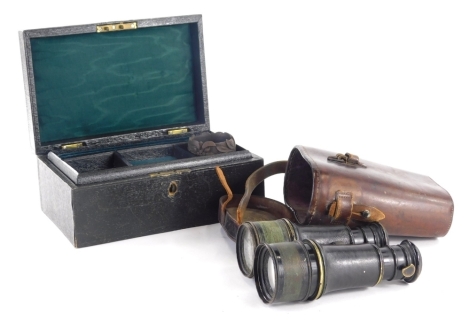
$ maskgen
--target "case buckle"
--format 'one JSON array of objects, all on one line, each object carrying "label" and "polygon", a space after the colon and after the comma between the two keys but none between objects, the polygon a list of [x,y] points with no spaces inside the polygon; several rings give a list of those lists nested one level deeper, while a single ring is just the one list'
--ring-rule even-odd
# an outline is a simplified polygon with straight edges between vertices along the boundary
[{"label": "case buckle", "polygon": [[326,159],[329,161],[336,162],[344,165],[351,166],[360,166],[365,168],[366,166],[362,163],[359,162],[359,157],[356,155],[348,153],[344,154],[337,153],[336,156],[330,156]]},{"label": "case buckle", "polygon": [[335,201],[331,204],[329,209],[328,214],[331,218],[333,222],[340,224],[348,224],[351,219],[356,221],[369,222],[377,222],[385,218],[385,214],[381,211],[375,207],[357,204],[354,203],[352,193],[348,192],[340,191],[336,191],[335,196]]}]

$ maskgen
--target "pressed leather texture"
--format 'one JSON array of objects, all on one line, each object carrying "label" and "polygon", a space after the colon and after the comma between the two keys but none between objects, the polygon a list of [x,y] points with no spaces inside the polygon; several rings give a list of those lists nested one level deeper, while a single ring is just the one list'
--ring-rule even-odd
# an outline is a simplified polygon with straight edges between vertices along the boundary
[{"label": "pressed leather texture", "polygon": [[[292,151],[289,158],[285,176],[284,189],[285,202],[294,212],[299,223],[304,224],[332,224],[332,217],[328,215],[330,206],[335,200],[338,191],[352,194],[353,204],[375,207],[386,215],[380,222],[386,229],[390,235],[426,237],[438,237],[446,235],[452,223],[453,211],[453,202],[449,193],[430,178],[426,176],[397,169],[360,159],[366,167],[357,167],[345,166],[340,163],[328,161],[328,157],[336,153],[303,146],[296,146]],[[354,225],[352,219],[349,225]]]},{"label": "pressed leather texture", "polygon": [[[76,185],[61,172],[44,156],[39,156],[38,161],[41,198],[41,205],[44,212],[60,229],[73,244],[78,248],[197,226],[217,223],[217,201],[224,193],[223,187],[218,183],[218,179],[211,165],[196,167],[187,172],[155,177],[148,175],[136,176],[108,182],[83,185]],[[234,192],[239,193],[243,192],[246,179],[254,171],[263,165],[263,160],[255,155],[252,159],[242,162],[234,162],[221,164],[227,177],[230,181]],[[264,185],[260,184],[252,193],[259,196],[264,195]],[[169,188],[173,183],[177,186],[176,192],[170,195]]]},{"label": "pressed leather texture", "polygon": [[294,224],[298,240],[309,239],[314,239],[317,243],[322,244],[355,244],[351,233],[351,229],[346,226],[342,225],[328,227],[320,226],[301,226]]},{"label": "pressed leather texture", "polygon": [[352,251],[350,246],[341,245],[325,247],[323,252],[325,264],[325,289],[324,294],[334,291],[362,287],[372,287],[378,282],[380,275],[380,258],[377,252],[377,248],[369,244],[355,245]]}]

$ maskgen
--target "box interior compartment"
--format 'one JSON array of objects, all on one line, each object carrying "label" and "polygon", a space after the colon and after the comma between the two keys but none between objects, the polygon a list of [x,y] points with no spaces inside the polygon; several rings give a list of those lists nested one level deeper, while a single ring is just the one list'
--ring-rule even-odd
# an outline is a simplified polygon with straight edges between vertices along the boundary
[{"label": "box interior compartment", "polygon": [[198,156],[192,154],[186,149],[185,144],[178,144],[178,145],[138,148],[113,151],[83,156],[79,156],[68,158],[64,157],[63,161],[79,173],[104,170],[113,168],[128,167],[146,165],[152,165],[162,163],[171,162],[176,160],[185,159]]},{"label": "box interior compartment", "polygon": [[48,152],[48,159],[55,165],[76,184],[87,184],[111,181],[118,179],[134,177],[141,175],[179,170],[183,170],[200,166],[222,164],[226,162],[243,161],[250,159],[254,156],[248,150],[236,145],[236,151],[210,155],[199,156],[189,152],[187,143],[178,143],[176,144],[153,145],[144,147],[137,147],[122,149],[115,149],[87,154],[83,154],[71,152],[67,153],[62,153]]}]

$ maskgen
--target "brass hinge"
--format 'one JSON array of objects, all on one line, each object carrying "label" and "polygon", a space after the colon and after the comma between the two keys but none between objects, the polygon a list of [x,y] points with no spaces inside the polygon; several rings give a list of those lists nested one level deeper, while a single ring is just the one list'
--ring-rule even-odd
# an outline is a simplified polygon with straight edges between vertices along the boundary
[{"label": "brass hinge", "polygon": [[82,142],[78,142],[80,143],[76,143],[61,145],[61,147],[59,147],[63,150],[74,149],[76,149],[84,146],[84,143]]},{"label": "brass hinge", "polygon": [[179,129],[168,130],[168,135],[174,135],[179,134],[186,133],[188,132],[188,128],[177,128]]},{"label": "brass hinge", "polygon": [[135,22],[131,22],[127,23],[122,23],[112,24],[97,26],[97,33],[107,32],[118,31],[128,30],[133,29],[137,29],[137,23]]}]

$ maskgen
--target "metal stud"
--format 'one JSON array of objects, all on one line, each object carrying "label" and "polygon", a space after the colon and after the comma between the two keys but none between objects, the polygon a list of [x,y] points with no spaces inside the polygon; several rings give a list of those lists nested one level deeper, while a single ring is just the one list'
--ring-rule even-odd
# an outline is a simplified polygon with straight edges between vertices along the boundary
[{"label": "metal stud", "polygon": [[366,218],[370,218],[371,214],[369,210],[364,210],[364,212],[363,210],[361,214],[362,216],[362,217]]}]

